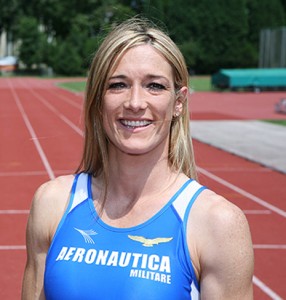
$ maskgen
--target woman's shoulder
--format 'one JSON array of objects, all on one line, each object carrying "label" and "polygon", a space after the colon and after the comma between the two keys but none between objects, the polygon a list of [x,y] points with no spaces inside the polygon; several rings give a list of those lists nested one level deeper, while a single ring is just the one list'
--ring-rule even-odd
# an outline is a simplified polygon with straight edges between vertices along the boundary
[{"label": "woman's shoulder", "polygon": [[220,265],[227,263],[240,254],[236,251],[242,251],[251,261],[252,253],[252,247],[251,236],[247,219],[244,213],[239,207],[223,197],[210,190],[204,190],[200,195],[195,203],[188,220],[188,237],[190,250],[193,255],[192,259],[194,264],[197,276],[200,277],[203,265],[212,266],[217,263],[216,268]]},{"label": "woman's shoulder", "polygon": [[208,228],[213,230],[217,227],[220,231],[224,228],[228,228],[246,222],[245,216],[242,210],[236,205],[222,196],[210,190],[206,189],[200,195],[195,204],[194,211],[194,217],[200,221],[200,225],[208,229]]},{"label": "woman's shoulder", "polygon": [[51,180],[44,183],[39,186],[35,193],[33,201],[37,203],[36,204],[40,205],[51,204],[51,202],[59,203],[66,199],[66,197],[70,192],[72,184],[74,179],[74,175],[64,175]]},{"label": "woman's shoulder", "polygon": [[33,198],[32,204],[30,212],[30,219],[32,223],[40,227],[48,228],[50,234],[54,234],[53,233],[63,215],[66,208],[68,204],[70,193],[74,178],[74,175],[64,175],[66,176],[61,176],[49,181],[44,183],[37,189]]},{"label": "woman's shoulder", "polygon": [[188,233],[195,241],[196,246],[200,249],[207,249],[210,242],[214,245],[220,245],[225,244],[226,240],[236,243],[238,240],[250,235],[248,222],[244,213],[238,206],[222,196],[206,188],[198,197],[194,204],[188,219],[188,226],[189,230]]},{"label": "woman's shoulder", "polygon": [[71,187],[70,185],[72,184],[75,177],[75,175],[71,174],[69,175],[64,175],[57,177],[54,179],[47,181],[42,184],[41,184],[36,192],[42,193],[51,192],[56,192],[60,189],[70,188]]}]

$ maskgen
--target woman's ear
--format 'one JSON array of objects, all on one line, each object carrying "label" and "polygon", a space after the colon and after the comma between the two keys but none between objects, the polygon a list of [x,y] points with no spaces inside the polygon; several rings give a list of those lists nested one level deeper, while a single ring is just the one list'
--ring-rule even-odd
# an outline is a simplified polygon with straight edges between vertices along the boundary
[{"label": "woman's ear", "polygon": [[177,117],[181,115],[183,109],[183,105],[186,100],[187,100],[188,92],[188,88],[184,86],[179,90],[176,93],[176,98],[174,110],[174,117]]}]

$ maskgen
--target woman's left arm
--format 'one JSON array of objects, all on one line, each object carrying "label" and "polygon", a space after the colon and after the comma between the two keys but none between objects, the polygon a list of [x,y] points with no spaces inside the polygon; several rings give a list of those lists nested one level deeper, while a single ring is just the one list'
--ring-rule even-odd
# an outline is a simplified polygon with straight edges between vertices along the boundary
[{"label": "woman's left arm", "polygon": [[254,259],[252,241],[248,223],[244,214],[239,208],[223,198],[215,194],[211,194],[210,199],[205,201],[205,211],[201,214],[202,218],[200,221],[201,227],[198,233],[197,239],[199,239],[197,253],[198,253],[201,300],[207,299],[248,300],[253,299],[253,292],[252,281],[254,265]]}]

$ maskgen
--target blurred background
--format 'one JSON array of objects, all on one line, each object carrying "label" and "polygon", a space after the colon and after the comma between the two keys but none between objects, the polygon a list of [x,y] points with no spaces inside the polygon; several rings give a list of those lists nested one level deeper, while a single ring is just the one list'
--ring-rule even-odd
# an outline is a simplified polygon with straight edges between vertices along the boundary
[{"label": "blurred background", "polygon": [[181,0],[28,0],[0,0],[0,66],[2,73],[17,69],[17,73],[25,73],[41,75],[58,75],[71,76],[86,75],[91,56],[95,52],[102,37],[114,24],[127,18],[139,14],[150,18],[166,30],[181,49],[186,59],[190,75],[212,74],[222,68],[254,68],[261,67],[286,68],[286,0],[280,0]]}]

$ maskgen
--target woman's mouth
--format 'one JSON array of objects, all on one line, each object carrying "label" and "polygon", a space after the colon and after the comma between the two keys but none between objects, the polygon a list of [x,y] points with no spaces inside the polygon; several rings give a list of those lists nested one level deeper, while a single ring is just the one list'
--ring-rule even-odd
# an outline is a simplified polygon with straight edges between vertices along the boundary
[{"label": "woman's mouth", "polygon": [[129,128],[135,129],[136,128],[145,127],[151,124],[153,122],[146,120],[126,120],[122,119],[121,118],[120,123],[123,125]]}]

